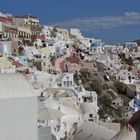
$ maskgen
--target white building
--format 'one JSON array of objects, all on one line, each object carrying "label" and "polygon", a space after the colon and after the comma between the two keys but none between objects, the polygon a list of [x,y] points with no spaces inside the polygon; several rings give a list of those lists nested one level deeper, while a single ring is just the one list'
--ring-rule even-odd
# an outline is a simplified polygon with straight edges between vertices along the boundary
[{"label": "white building", "polygon": [[136,139],[136,135],[135,131],[130,132],[127,128],[126,126],[118,132],[119,131],[115,131],[101,125],[98,125],[94,123],[90,122],[86,122],[81,125],[80,126],[76,132],[74,136],[73,140],[87,140],[85,139],[92,140],[134,140]]},{"label": "white building", "polygon": [[41,39],[35,39],[37,40],[33,42],[34,44],[34,46],[41,47],[42,47],[43,43],[42,43]]},{"label": "white building", "polygon": [[62,35],[63,39],[63,40],[68,41],[70,38],[70,31],[67,29],[61,28],[57,28],[58,33],[60,33]]},{"label": "white building", "polygon": [[139,45],[135,42],[126,42],[125,45],[126,47],[130,48],[138,46]]},{"label": "white building", "polygon": [[123,69],[125,70],[121,70],[117,73],[119,74],[116,74],[116,80],[120,80],[119,81],[124,83],[127,84],[134,84],[136,82],[136,78],[138,78],[133,74],[131,73],[133,72],[126,70],[128,69]]},{"label": "white building", "polygon": [[1,91],[0,96],[0,113],[1,111],[0,120],[0,131],[1,131],[0,135],[0,139],[3,140],[10,140],[8,139],[15,140],[37,140],[38,138],[37,119],[37,97],[33,94],[33,90],[30,85],[27,79],[23,75],[17,74],[0,74],[0,87]]},{"label": "white building", "polygon": [[82,87],[82,91],[78,93],[78,97],[79,101],[78,101],[80,104],[80,108],[83,116],[83,120],[88,121],[95,121],[97,122],[99,117],[98,114],[98,110],[99,108],[97,104],[97,96],[96,92],[92,91],[87,91],[83,88]]},{"label": "white building", "polygon": [[101,39],[98,39],[94,41],[91,45],[91,50],[94,52],[99,53],[103,53],[103,41],[102,43]]},{"label": "white building", "polygon": [[92,103],[89,103],[85,102],[87,103],[82,103],[80,106],[81,110],[83,114],[83,119],[86,121],[93,121],[97,122],[99,117],[97,111]]},{"label": "white building", "polygon": [[37,19],[37,18],[30,15],[27,15],[23,16],[18,16],[14,18],[16,26],[17,25],[35,25],[33,26],[39,25],[39,19]]},{"label": "white building", "polygon": [[96,40],[93,38],[81,38],[80,41],[81,42],[80,49],[84,51],[90,52],[91,48],[91,44]]},{"label": "white building", "polygon": [[125,59],[126,57],[128,59],[130,55],[129,50],[127,46],[126,45],[122,51],[122,53],[126,54],[125,55]]},{"label": "white building", "polygon": [[42,30],[42,34],[45,35],[45,39],[47,39],[51,37],[51,33],[52,27],[48,26],[44,26],[44,28]]},{"label": "white building", "polygon": [[55,75],[50,74],[46,72],[35,70],[37,69],[30,69],[30,74],[28,76],[31,82],[33,87],[36,89],[40,89],[42,92],[42,90],[50,87],[55,85],[57,88],[56,84],[57,86],[56,82],[57,76]]},{"label": "white building", "polygon": [[76,132],[74,136],[73,140],[111,140],[111,139],[117,132],[114,131],[103,126],[95,124],[96,123],[90,122],[86,122],[81,125],[80,126]]},{"label": "white building", "polygon": [[1,54],[8,57],[12,55],[12,42],[10,41],[1,41],[0,44],[0,54]]},{"label": "white building", "polygon": [[135,46],[137,47],[133,47],[130,52],[130,53],[132,57],[132,59],[136,59],[140,57],[140,47],[139,46]]},{"label": "white building", "polygon": [[82,39],[83,37],[83,36],[79,29],[74,28],[70,28],[70,35],[76,37],[78,39]]},{"label": "white building", "polygon": [[28,59],[39,58],[41,58],[41,54],[37,48],[32,46],[33,47],[26,47],[28,46],[24,47],[25,53]]},{"label": "white building", "polygon": [[46,47],[48,47],[50,52],[50,56],[54,56],[59,57],[62,55],[65,55],[67,52],[67,47],[65,41],[60,39],[48,39],[46,42]]},{"label": "white building", "polygon": [[49,39],[44,43],[46,43],[46,47],[48,47],[50,51],[50,55],[52,56],[55,56],[56,54],[55,44],[55,40],[53,39]]},{"label": "white building", "polygon": [[64,87],[73,87],[74,85],[74,76],[73,78],[74,74],[72,73],[65,73],[61,74],[57,81],[59,82],[57,82],[59,86]]},{"label": "white building", "polygon": [[57,57],[61,57],[59,56],[64,55],[67,53],[67,48],[65,42],[66,41],[61,40],[57,40],[55,43],[55,53]]}]

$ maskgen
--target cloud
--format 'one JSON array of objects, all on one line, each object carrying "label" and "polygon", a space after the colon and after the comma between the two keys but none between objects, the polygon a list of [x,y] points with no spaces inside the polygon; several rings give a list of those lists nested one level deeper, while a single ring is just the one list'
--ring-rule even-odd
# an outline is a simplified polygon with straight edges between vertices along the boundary
[{"label": "cloud", "polygon": [[56,23],[54,24],[56,25],[67,28],[78,28],[82,30],[80,31],[88,31],[86,32],[91,31],[89,32],[94,31],[98,31],[102,30],[115,28],[118,27],[129,26],[136,25],[140,25],[140,13],[136,12],[127,12],[122,15],[118,16],[110,16],[94,17],[87,17],[79,18],[67,21]]}]

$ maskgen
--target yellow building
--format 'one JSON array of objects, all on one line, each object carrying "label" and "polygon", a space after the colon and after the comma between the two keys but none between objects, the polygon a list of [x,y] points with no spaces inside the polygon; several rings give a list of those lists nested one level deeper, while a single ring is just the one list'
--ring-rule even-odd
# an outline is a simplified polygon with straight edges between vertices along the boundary
[{"label": "yellow building", "polygon": [[58,33],[59,33],[63,36],[65,41],[69,41],[70,39],[70,33],[68,29],[58,28],[57,29]]},{"label": "yellow building", "polygon": [[44,47],[46,48],[39,48],[40,53],[44,55],[45,57],[46,55],[46,58],[50,56],[50,51],[48,47]]},{"label": "yellow building", "polygon": [[54,69],[52,64],[49,59],[50,53],[50,52],[49,48],[45,47],[46,48],[40,48],[39,50],[40,52],[44,57],[41,62],[41,67],[43,72],[44,71],[49,73],[53,73],[53,71]]},{"label": "yellow building", "polygon": [[31,40],[31,30],[30,26],[26,25],[28,26],[24,25],[22,26],[18,26],[18,34],[19,38],[23,38],[29,40]]},{"label": "yellow building", "polygon": [[13,68],[15,66],[12,65],[12,61],[8,60],[7,57],[3,56],[4,57],[0,57],[0,68],[5,69],[9,68]]},{"label": "yellow building", "polygon": [[54,72],[54,68],[51,62],[47,59],[43,59],[42,64],[42,71],[49,73],[53,73]]},{"label": "yellow building", "polygon": [[15,55],[19,55],[19,48],[18,41],[13,41],[11,42],[12,48],[12,54]]}]

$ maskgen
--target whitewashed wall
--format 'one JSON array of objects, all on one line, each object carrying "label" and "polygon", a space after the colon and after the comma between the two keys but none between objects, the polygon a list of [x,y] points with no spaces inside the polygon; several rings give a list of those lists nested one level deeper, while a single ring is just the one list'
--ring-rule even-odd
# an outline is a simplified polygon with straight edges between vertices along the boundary
[{"label": "whitewashed wall", "polygon": [[[0,99],[0,140],[36,140],[38,139],[37,122],[37,101],[36,97],[24,97],[22,98],[14,98]],[[17,87],[12,87],[15,88]]]}]

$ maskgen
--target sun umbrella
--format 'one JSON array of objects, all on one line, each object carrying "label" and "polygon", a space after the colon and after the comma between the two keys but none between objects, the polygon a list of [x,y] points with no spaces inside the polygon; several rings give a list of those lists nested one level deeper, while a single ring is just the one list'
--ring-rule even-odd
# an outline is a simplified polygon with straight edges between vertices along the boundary
[{"label": "sun umbrella", "polygon": [[45,109],[41,110],[38,116],[38,119],[41,120],[54,120],[59,119],[63,116],[65,115],[59,110],[53,109],[46,108],[48,109]]}]

